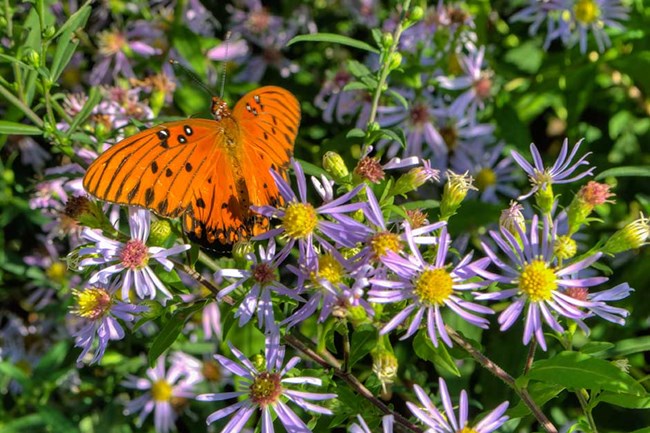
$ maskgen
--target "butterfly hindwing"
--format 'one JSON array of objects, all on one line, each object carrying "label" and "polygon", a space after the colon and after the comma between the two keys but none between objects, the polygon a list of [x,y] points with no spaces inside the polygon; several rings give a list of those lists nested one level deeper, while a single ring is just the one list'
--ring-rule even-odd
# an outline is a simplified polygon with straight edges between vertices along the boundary
[{"label": "butterfly hindwing", "polygon": [[192,195],[192,185],[199,185],[203,183],[212,168],[210,162],[223,139],[223,132],[218,126],[218,121],[202,119],[190,119],[183,121],[164,123],[136,134],[118,143],[106,151],[91,164],[83,180],[84,188],[91,194],[102,200],[120,204],[141,206],[149,209],[163,216],[174,217],[179,216],[187,207]]}]

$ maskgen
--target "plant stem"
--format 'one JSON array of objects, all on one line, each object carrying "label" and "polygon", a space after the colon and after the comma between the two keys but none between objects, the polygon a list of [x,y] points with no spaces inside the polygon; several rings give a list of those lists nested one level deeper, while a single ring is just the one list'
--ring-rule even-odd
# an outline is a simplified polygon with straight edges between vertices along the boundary
[{"label": "plant stem", "polygon": [[581,389],[575,392],[577,397],[582,408],[586,418],[591,428],[591,433],[599,433],[591,410],[589,407],[588,401],[585,395],[587,395],[587,391],[585,389]]},{"label": "plant stem", "polygon": [[528,353],[524,369],[524,374],[527,374],[530,370],[534,361],[535,354],[536,348],[537,345],[536,340],[533,339],[530,344]]},{"label": "plant stem", "polygon": [[538,421],[544,430],[550,433],[559,433],[556,428],[545,415],[532,398],[525,388],[519,388],[516,383],[514,378],[511,376],[498,365],[484,355],[463,338],[454,330],[447,325],[445,328],[447,332],[455,342],[472,356],[480,365],[500,379],[507,385],[514,390],[524,403],[531,411],[533,415]]},{"label": "plant stem", "polygon": [[20,100],[4,87],[0,85],[0,95],[1,95],[18,108],[38,127],[42,128],[44,124],[43,120],[34,112],[22,101]]}]

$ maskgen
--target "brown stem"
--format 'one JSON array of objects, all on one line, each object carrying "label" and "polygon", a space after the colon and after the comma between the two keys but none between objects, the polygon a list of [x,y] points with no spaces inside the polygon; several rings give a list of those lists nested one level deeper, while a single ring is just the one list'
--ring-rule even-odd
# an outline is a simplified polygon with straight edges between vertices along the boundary
[{"label": "brown stem", "polygon": [[456,343],[471,355],[480,365],[500,379],[516,392],[524,403],[531,411],[533,415],[544,429],[549,433],[559,433],[556,428],[545,415],[532,398],[525,388],[519,388],[516,383],[514,378],[510,375],[498,365],[484,355],[451,328],[446,326],[446,331]]},{"label": "brown stem", "polygon": [[527,356],[525,365],[524,370],[524,374],[527,374],[530,370],[534,361],[535,353],[537,344],[535,339],[533,339],[530,344],[529,347],[529,351]]}]

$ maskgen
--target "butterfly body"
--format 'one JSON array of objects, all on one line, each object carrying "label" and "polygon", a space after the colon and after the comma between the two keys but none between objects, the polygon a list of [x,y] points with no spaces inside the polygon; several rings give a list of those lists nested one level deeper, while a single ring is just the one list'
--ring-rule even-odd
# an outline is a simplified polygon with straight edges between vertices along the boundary
[{"label": "butterfly body", "polygon": [[300,119],[299,103],[292,94],[280,87],[266,86],[248,93],[230,111],[225,102],[217,98],[213,99],[212,109],[215,120],[193,119],[164,123],[138,133],[114,145],[91,164],[83,180],[84,188],[91,194],[103,200],[120,204],[142,206],[164,217],[182,217],[183,225],[192,239],[210,249],[227,251],[233,242],[267,230],[268,221],[251,211],[250,206],[276,204],[282,199],[270,173],[271,168],[283,174],[289,164]]}]

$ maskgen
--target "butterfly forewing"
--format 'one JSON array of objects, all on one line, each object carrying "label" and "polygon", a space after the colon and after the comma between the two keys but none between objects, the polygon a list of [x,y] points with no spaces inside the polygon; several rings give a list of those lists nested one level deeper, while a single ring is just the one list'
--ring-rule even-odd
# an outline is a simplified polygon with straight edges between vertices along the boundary
[{"label": "butterfly forewing", "polygon": [[177,217],[187,208],[192,196],[192,186],[203,184],[212,167],[210,163],[224,135],[217,121],[202,119],[187,119],[189,120],[165,123],[141,132],[122,141],[113,146],[92,163],[84,177],[83,184],[86,191],[100,199],[120,204],[133,205],[145,207],[163,216]]},{"label": "butterfly forewing", "polygon": [[250,211],[250,206],[273,205],[280,203],[281,197],[269,170],[273,169],[283,174],[290,161],[300,120],[300,110],[298,102],[292,94],[279,87],[268,86],[250,92],[241,98],[232,111],[232,118],[238,129],[237,141],[232,149],[228,148],[224,155],[225,164],[216,164],[212,177],[215,181],[212,185],[204,184],[193,201],[198,201],[215,204],[199,210],[193,203],[191,213],[184,220],[185,227],[195,240],[207,247],[220,251],[228,248],[233,242],[266,231],[269,225],[268,220]]}]

